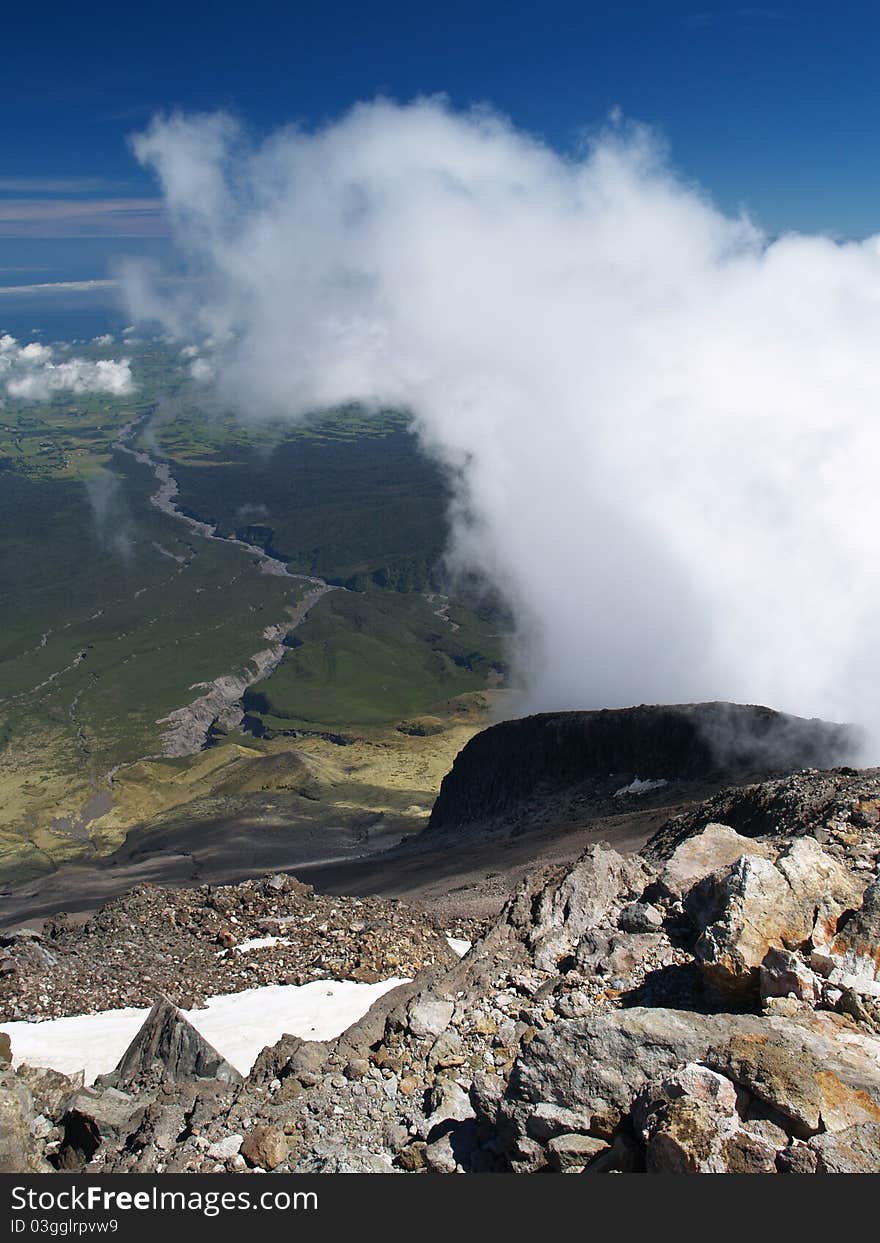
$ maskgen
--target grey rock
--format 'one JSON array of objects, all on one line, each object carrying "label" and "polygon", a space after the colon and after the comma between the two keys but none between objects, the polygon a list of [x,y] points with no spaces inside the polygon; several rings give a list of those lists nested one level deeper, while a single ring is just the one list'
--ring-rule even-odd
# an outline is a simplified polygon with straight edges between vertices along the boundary
[{"label": "grey rock", "polygon": [[665,865],[658,879],[660,890],[670,897],[681,899],[701,881],[712,874],[723,871],[738,859],[744,856],[767,858],[772,857],[771,848],[764,843],[741,835],[727,825],[710,823],[700,833],[688,838],[677,847]]},{"label": "grey rock", "polygon": [[527,940],[536,965],[543,970],[555,970],[561,960],[571,955],[583,935],[600,923],[617,900],[643,889],[647,873],[641,861],[633,857],[624,858],[607,847],[596,845],[588,848],[575,865],[568,870],[557,884],[547,886],[540,894]]},{"label": "grey rock", "polygon": [[618,920],[618,926],[622,931],[630,933],[653,933],[659,931],[663,925],[663,914],[655,905],[639,902],[623,907]]},{"label": "grey rock", "polygon": [[418,1037],[439,1037],[451,1023],[454,1011],[454,1003],[443,998],[426,994],[414,998],[408,1008],[408,1026],[411,1033]]},{"label": "grey rock", "polygon": [[880,878],[869,886],[864,894],[862,905],[849,920],[845,922],[832,943],[829,952],[830,956],[839,967],[848,974],[874,980],[880,976]]},{"label": "grey rock", "polygon": [[868,1123],[850,1127],[833,1134],[825,1134],[818,1136],[811,1141],[810,1146],[817,1156],[817,1173],[880,1173],[880,1124]]},{"label": "grey rock", "polygon": [[681,1096],[663,1105],[651,1115],[646,1150],[646,1168],[648,1173],[725,1173],[728,1169],[727,1145],[739,1129],[736,1117],[725,1111],[718,1110],[708,1103],[688,1096]]},{"label": "grey rock", "polygon": [[242,1076],[204,1038],[166,997],[160,997],[155,1003],[143,1025],[111,1074],[101,1077],[100,1082],[120,1087],[160,1083],[179,1083],[202,1079],[214,1079],[230,1083],[242,1083]]},{"label": "grey rock", "polygon": [[821,993],[821,982],[798,954],[782,949],[774,948],[769,950],[761,964],[759,972],[759,987],[761,998],[794,996],[800,1000],[814,1002]]},{"label": "grey rock", "polygon": [[125,1093],[111,1088],[100,1090],[85,1088],[76,1092],[69,1099],[60,1122],[64,1135],[59,1154],[59,1167],[68,1170],[79,1170],[93,1158],[103,1143],[118,1139],[128,1134],[133,1117],[139,1109],[138,1101]]},{"label": "grey rock", "polygon": [[581,1134],[574,1133],[558,1135],[548,1142],[548,1162],[553,1169],[559,1172],[582,1170],[601,1154],[610,1151],[610,1145],[604,1140]]},{"label": "grey rock", "polygon": [[18,1082],[13,1074],[7,1071],[0,1074],[0,1173],[32,1173],[44,1171],[50,1168],[43,1159],[38,1145],[30,1129],[32,1110],[32,1098],[26,1086]]},{"label": "grey rock", "polygon": [[244,1137],[240,1134],[230,1134],[210,1144],[207,1150],[207,1156],[216,1161],[224,1162],[236,1156],[240,1151]]},{"label": "grey rock", "polygon": [[363,1149],[349,1147],[343,1144],[322,1143],[316,1145],[311,1151],[302,1155],[291,1169],[291,1173],[327,1173],[331,1174],[348,1173],[373,1173],[388,1174],[394,1172],[389,1161],[376,1154]]}]

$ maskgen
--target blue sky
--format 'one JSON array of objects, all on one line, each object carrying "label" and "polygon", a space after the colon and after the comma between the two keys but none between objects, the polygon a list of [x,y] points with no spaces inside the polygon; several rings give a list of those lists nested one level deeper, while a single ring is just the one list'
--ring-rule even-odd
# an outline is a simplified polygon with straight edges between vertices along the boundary
[{"label": "blue sky", "polygon": [[854,236],[880,231],[880,87],[880,9],[865,3],[736,5],[697,0],[692,3],[461,2],[427,3],[271,2],[120,5],[97,2],[87,5],[16,6],[5,11],[1,97],[6,121],[0,177],[0,285],[104,276],[110,256],[122,251],[162,253],[164,227],[154,185],[132,158],[126,136],[143,125],[154,111],[232,109],[259,133],[292,120],[314,125],[379,92],[403,101],[424,93],[445,92],[456,107],[487,101],[551,145],[571,151],[614,108],[663,132],[676,165],[730,211],[744,205],[770,233],[791,228]]}]

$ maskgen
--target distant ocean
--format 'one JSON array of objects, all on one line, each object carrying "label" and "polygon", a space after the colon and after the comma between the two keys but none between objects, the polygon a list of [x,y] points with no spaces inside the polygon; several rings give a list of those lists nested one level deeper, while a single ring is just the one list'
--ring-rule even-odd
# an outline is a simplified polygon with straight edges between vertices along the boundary
[{"label": "distant ocean", "polygon": [[0,334],[9,333],[23,343],[33,340],[48,343],[55,341],[88,341],[97,336],[109,333],[116,335],[130,322],[120,305],[115,288],[104,287],[96,290],[73,290],[58,288],[24,293],[0,292]]},{"label": "distant ocean", "polygon": [[[21,341],[36,340],[45,342],[87,340],[110,332],[115,335],[130,322],[119,299],[119,289],[108,279],[115,274],[119,261],[132,258],[144,260],[162,270],[174,270],[174,260],[167,238],[0,238],[0,332],[7,331]],[[27,293],[17,292],[23,287],[30,287]]]}]

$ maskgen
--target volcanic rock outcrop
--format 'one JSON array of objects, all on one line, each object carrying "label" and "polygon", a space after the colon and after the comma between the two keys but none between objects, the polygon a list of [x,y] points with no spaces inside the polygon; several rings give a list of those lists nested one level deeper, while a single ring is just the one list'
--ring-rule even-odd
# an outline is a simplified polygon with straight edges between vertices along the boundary
[{"label": "volcanic rock outcrop", "polygon": [[534,818],[546,818],[549,807],[577,801],[579,795],[608,800],[637,779],[660,783],[715,779],[735,780],[845,763],[859,754],[859,736],[851,727],[793,717],[766,708],[723,703],[645,707],[601,711],[548,713],[502,722],[478,734],[463,748],[442,784],[423,844],[444,831],[451,838],[466,836],[473,825],[495,830],[515,828]]}]

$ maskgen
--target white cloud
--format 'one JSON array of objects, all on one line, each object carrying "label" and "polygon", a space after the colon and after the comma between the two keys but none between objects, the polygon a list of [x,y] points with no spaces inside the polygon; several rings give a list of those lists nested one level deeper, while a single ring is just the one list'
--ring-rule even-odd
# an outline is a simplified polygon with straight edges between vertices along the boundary
[{"label": "white cloud", "polygon": [[214,378],[214,368],[208,360],[197,356],[190,364],[188,369],[190,377],[200,383],[204,383],[208,382]]},{"label": "white cloud", "polygon": [[79,358],[70,358],[60,362],[52,362],[54,355],[52,348],[35,342],[22,346],[9,334],[0,337],[0,387],[10,397],[28,400],[47,400],[52,394],[62,391],[77,393],[106,393],[118,396],[126,395],[134,391],[129,359],[93,361]]},{"label": "white cloud", "polygon": [[436,100],[408,105],[366,104],[315,134],[287,128],[252,150],[227,118],[159,119],[135,144],[140,159],[159,173],[177,245],[201,280],[176,291],[129,283],[134,311],[160,315],[168,329],[226,342],[213,355],[219,389],[239,406],[291,415],[354,398],[412,408],[425,446],[460,471],[454,553],[482,568],[507,590],[519,611],[520,647],[535,707],[582,707],[727,697],[880,726],[878,701],[880,576],[878,557],[880,426],[876,413],[877,342],[880,337],[880,238],[839,245],[823,237],[789,235],[771,242],[746,220],[729,218],[671,172],[646,132],[615,126],[576,160],[565,159],[486,112],[457,116]]}]

